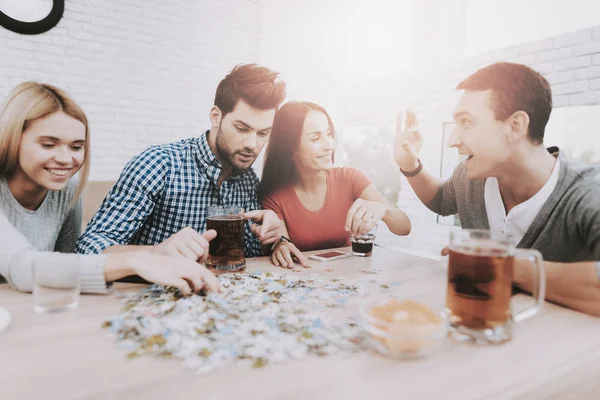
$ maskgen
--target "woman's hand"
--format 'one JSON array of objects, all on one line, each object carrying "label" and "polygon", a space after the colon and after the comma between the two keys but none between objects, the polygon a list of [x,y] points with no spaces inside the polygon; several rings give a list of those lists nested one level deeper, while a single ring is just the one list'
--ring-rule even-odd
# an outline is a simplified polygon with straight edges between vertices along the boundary
[{"label": "woman's hand", "polygon": [[168,256],[154,252],[146,251],[140,251],[132,255],[129,263],[134,273],[149,281],[163,285],[174,286],[178,288],[183,295],[188,295],[206,288],[211,291],[222,292],[223,288],[213,273],[197,262],[180,256]]},{"label": "woman's hand", "polygon": [[375,201],[370,201],[361,199],[357,199],[353,204],[347,214],[345,230],[350,232],[353,235],[360,235],[368,232],[376,226],[378,221],[382,220],[390,208],[390,205],[386,203]]},{"label": "woman's hand", "polygon": [[200,262],[205,262],[208,256],[209,242],[217,236],[216,230],[209,230],[201,234],[197,232],[191,227],[187,227],[182,229],[165,240],[151,248],[152,253],[170,256],[177,256],[184,257],[190,260]]},{"label": "woman's hand", "polygon": [[280,266],[284,268],[293,268],[294,266],[293,258],[296,258],[297,262],[301,264],[303,267],[307,267],[307,259],[302,253],[293,243],[289,242],[282,242],[276,247],[271,256],[272,263],[276,266]]}]

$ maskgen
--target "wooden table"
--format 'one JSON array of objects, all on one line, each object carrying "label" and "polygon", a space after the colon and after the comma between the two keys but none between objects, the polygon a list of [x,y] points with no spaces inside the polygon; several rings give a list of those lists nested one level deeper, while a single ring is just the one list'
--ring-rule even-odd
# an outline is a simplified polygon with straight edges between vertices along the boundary
[{"label": "wooden table", "polygon": [[[0,285],[0,305],[8,309],[12,316],[12,326],[0,336],[0,399],[166,399],[193,398],[210,400],[235,399],[501,399],[509,398],[530,399],[599,399],[600,394],[600,320],[547,303],[538,316],[517,324],[513,341],[503,345],[489,346],[454,343],[445,351],[426,358],[402,361],[389,359],[372,352],[295,361],[254,369],[229,367],[206,375],[199,375],[185,368],[180,361],[146,357],[130,360],[116,348],[114,339],[100,327],[103,320],[118,313],[119,301],[116,296],[82,296],[80,308],[70,313],[39,315],[33,311],[31,295],[16,292],[5,285]],[[376,247],[372,258],[352,258],[326,263],[313,262],[308,273],[402,282],[398,290],[409,296],[424,297],[443,302],[445,290],[445,272],[440,262]],[[248,270],[279,271],[265,257],[248,261]],[[373,267],[383,269],[382,274],[366,276],[358,270]],[[137,285],[117,284],[117,290],[138,290]],[[531,298],[519,294],[516,301],[520,303],[531,302]]]}]

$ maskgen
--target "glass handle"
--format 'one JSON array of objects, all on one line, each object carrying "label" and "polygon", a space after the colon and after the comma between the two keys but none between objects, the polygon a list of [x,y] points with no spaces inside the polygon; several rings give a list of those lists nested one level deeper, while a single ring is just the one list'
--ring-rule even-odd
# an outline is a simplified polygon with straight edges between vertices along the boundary
[{"label": "glass handle", "polygon": [[534,274],[535,287],[532,293],[535,301],[533,306],[517,313],[513,318],[516,323],[532,316],[539,312],[543,305],[545,300],[545,290],[546,282],[544,264],[542,255],[539,251],[531,249],[515,249],[514,256],[520,258],[526,258],[531,262]]}]

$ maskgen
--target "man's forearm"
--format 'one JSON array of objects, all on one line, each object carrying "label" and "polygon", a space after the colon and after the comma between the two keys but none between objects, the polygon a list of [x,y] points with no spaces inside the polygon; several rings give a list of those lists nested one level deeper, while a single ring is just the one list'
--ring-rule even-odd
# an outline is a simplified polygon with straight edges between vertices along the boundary
[{"label": "man's forearm", "polygon": [[[422,203],[426,204],[430,202],[435,196],[438,192],[442,185],[442,181],[428,172],[424,168],[415,176],[406,178],[416,194]],[[415,165],[415,170],[417,167]]]},{"label": "man's forearm", "polygon": [[[549,262],[544,262],[546,278],[546,299],[582,312],[592,315],[600,317],[600,282],[598,278],[596,267],[596,262],[563,263]],[[515,273],[514,282],[521,288],[531,293],[534,287],[533,269],[529,266],[527,262],[518,262],[515,269]]]}]

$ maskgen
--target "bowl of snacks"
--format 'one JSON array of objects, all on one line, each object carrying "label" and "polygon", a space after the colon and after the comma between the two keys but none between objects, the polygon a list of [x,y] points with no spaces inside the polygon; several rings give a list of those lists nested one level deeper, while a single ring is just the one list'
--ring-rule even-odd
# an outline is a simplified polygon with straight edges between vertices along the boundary
[{"label": "bowl of snacks", "polygon": [[369,341],[375,349],[383,355],[401,358],[410,358],[419,357],[430,354],[440,349],[446,344],[448,336],[448,325],[446,316],[443,310],[409,299],[402,300],[394,298],[372,300],[363,304],[359,307],[360,325],[366,333]]}]

